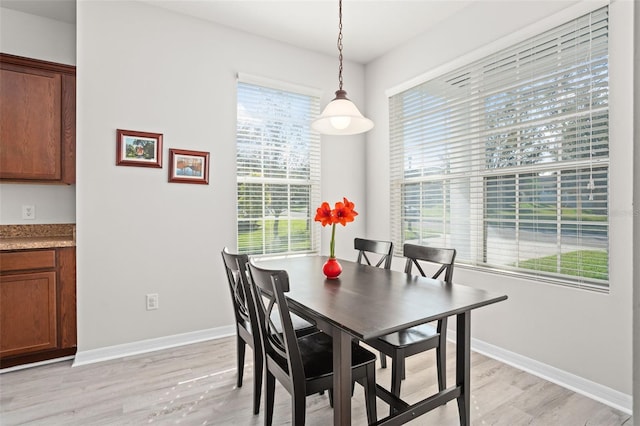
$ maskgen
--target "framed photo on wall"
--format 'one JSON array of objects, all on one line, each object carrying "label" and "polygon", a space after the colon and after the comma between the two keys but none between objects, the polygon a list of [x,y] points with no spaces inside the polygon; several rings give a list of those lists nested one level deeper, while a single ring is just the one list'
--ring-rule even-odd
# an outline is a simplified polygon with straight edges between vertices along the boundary
[{"label": "framed photo on wall", "polygon": [[169,182],[182,183],[205,184],[209,184],[209,152],[196,151],[176,149],[169,149],[170,158],[169,177]]},{"label": "framed photo on wall", "polygon": [[117,140],[116,165],[123,166],[151,167],[158,168],[162,168],[162,142],[163,134],[136,131],[117,129]]}]

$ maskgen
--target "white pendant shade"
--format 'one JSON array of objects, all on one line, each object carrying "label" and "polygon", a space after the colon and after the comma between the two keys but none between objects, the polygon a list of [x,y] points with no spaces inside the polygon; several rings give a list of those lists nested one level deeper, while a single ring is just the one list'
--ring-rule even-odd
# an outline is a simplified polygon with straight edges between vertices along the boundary
[{"label": "white pendant shade", "polygon": [[323,111],[320,117],[311,124],[312,128],[322,134],[333,135],[352,135],[362,133],[371,130],[374,125],[372,121],[362,115],[354,103],[347,98],[345,92],[340,90],[336,92],[336,98],[329,103]]},{"label": "white pendant shade", "polygon": [[363,116],[354,103],[347,98],[347,93],[343,89],[342,71],[343,67],[342,40],[342,0],[339,0],[339,31],[337,44],[339,53],[339,72],[338,74],[339,88],[335,93],[336,97],[326,106],[319,118],[312,122],[311,127],[315,130],[322,134],[333,135],[352,135],[366,132],[372,129],[374,125],[371,120]]}]

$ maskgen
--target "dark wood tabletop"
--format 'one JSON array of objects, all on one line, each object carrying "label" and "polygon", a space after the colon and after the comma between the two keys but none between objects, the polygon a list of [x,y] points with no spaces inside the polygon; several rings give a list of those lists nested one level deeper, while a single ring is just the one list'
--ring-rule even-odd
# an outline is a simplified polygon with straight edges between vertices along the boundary
[{"label": "dark wood tabletop", "polygon": [[325,278],[322,272],[322,266],[327,257],[312,256],[259,260],[260,265],[267,268],[287,270],[290,278],[290,290],[288,296],[293,305],[291,309],[307,311],[315,317],[320,317],[361,340],[367,340],[407,328],[411,326],[454,315],[506,299],[506,295],[492,294],[487,291],[467,286],[454,284],[447,286],[443,281],[417,276],[412,276],[400,271],[386,270],[339,259],[343,269],[339,278],[331,280]]}]

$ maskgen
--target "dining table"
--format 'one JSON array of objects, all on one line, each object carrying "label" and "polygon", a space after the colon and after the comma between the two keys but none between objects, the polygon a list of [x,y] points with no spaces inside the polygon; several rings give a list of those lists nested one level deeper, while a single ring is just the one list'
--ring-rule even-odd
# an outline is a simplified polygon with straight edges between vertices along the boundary
[{"label": "dining table", "polygon": [[321,269],[328,257],[314,255],[256,259],[256,263],[263,268],[288,271],[291,290],[286,294],[290,310],[315,324],[322,331],[333,337],[333,365],[334,369],[333,386],[333,425],[351,426],[351,401],[352,389],[351,366],[351,346],[353,339],[364,342],[391,333],[447,317],[456,316],[456,383],[411,405],[378,384],[375,394],[391,407],[389,415],[377,421],[374,425],[397,425],[406,423],[446,403],[455,399],[458,406],[460,425],[465,426],[470,425],[470,376],[471,310],[506,300],[508,295],[492,293],[479,288],[442,281],[390,269],[384,269],[341,259],[342,272],[337,279],[327,279]]}]

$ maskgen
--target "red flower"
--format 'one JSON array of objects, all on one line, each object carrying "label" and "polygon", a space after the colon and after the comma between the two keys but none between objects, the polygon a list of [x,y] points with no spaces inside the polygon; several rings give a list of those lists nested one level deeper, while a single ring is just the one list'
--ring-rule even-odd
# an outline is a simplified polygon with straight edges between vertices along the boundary
[{"label": "red flower", "polygon": [[320,222],[324,226],[329,225],[334,223],[332,215],[332,210],[327,202],[323,202],[319,208],[317,208],[317,213],[314,220]]},{"label": "red flower", "polygon": [[335,210],[333,211],[335,218],[335,223],[339,223],[346,227],[346,223],[354,221],[355,217],[358,213],[354,210],[355,204],[351,202],[345,197],[343,197],[344,202],[337,202],[335,206]]}]

